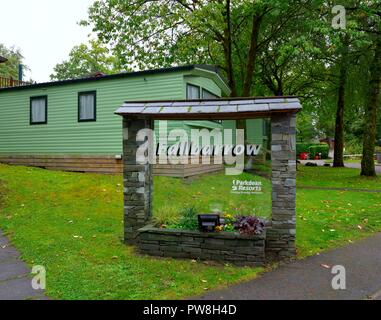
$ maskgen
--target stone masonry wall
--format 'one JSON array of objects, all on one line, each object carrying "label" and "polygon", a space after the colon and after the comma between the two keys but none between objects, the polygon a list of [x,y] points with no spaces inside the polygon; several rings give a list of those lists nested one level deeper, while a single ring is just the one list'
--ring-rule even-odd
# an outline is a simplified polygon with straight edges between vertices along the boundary
[{"label": "stone masonry wall", "polygon": [[268,259],[281,259],[287,257],[292,257],[296,255],[295,243],[296,231],[296,135],[296,114],[282,114],[272,116],[272,141],[271,145],[272,163],[272,227],[268,230],[267,235],[266,254]]},{"label": "stone masonry wall", "polygon": [[134,243],[136,235],[139,233],[136,231],[146,225],[152,216],[152,188],[153,184],[152,177],[152,165],[148,164],[138,164],[136,155],[137,149],[145,142],[138,142],[136,138],[138,132],[142,129],[153,128],[153,121],[149,120],[133,120],[124,118],[123,125],[124,171],[124,209],[125,243]]},{"label": "stone masonry wall", "polygon": [[152,216],[152,196],[153,190],[152,165],[146,164],[139,164],[136,156],[137,150],[144,142],[138,142],[136,138],[138,132],[142,129],[150,128],[154,130],[154,121],[147,119],[123,119],[124,174],[124,204],[125,238],[126,243],[137,244],[141,252],[151,255],[210,260],[219,260],[240,265],[258,265],[270,260],[292,257],[296,255],[295,241],[296,231],[296,113],[272,114],[272,145],[271,149],[272,159],[272,216],[271,225],[263,235],[254,237],[245,237],[232,233],[205,233],[186,231],[157,229],[150,227],[144,228],[149,222]]},{"label": "stone masonry wall", "polygon": [[190,231],[163,229],[154,228],[151,225],[141,229],[138,237],[137,244],[138,248],[141,253],[154,256],[208,260],[220,261],[242,266],[262,266],[265,262],[265,245],[266,231],[261,235],[249,237],[233,233],[222,232],[220,233],[203,233],[196,231]]}]

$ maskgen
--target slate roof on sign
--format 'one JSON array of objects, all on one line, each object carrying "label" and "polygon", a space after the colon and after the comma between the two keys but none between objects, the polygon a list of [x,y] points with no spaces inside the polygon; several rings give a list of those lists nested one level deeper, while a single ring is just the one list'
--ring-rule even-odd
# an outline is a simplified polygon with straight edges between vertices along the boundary
[{"label": "slate roof on sign", "polygon": [[297,112],[302,109],[299,99],[295,97],[269,97],[265,98],[248,98],[201,100],[160,101],[138,102],[125,102],[115,113],[122,116],[140,117],[144,117],[156,119],[201,119],[212,118],[217,119],[230,118],[238,118],[262,116],[270,115],[274,113],[286,112]]}]

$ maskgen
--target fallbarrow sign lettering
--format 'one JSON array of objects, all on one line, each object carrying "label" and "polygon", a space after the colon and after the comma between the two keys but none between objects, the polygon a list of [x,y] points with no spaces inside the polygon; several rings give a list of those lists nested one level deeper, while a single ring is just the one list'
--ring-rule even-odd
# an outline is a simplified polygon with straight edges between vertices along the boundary
[{"label": "fallbarrow sign lettering", "polygon": [[141,165],[152,164],[201,164],[210,164],[212,159],[214,164],[225,164],[230,166],[225,169],[227,175],[238,175],[243,172],[245,165],[245,157],[256,157],[261,151],[262,145],[244,143],[244,130],[241,129],[235,130],[235,138],[233,138],[233,129],[215,129],[211,130],[205,129],[192,129],[189,137],[188,133],[182,129],[176,129],[168,132],[166,122],[160,125],[157,136],[154,130],[149,128],[141,129],[136,135],[136,142],[144,142],[137,148],[136,157],[136,163]]},{"label": "fallbarrow sign lettering", "polygon": [[194,145],[193,143],[183,142],[185,143],[178,143],[174,145],[169,147],[161,144],[157,144],[156,150],[156,154],[159,158],[163,153],[169,157],[176,156],[200,156],[204,157],[211,156],[231,156],[236,157],[244,154],[247,156],[254,156],[258,155],[262,145],[209,145],[202,147],[198,145]]}]

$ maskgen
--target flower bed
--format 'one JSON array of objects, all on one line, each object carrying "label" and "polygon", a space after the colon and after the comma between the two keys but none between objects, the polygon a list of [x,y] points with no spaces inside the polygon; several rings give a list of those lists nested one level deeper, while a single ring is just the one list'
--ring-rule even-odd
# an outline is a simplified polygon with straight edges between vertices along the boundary
[{"label": "flower bed", "polygon": [[259,235],[246,236],[236,232],[219,232],[205,233],[197,231],[193,231],[173,229],[162,229],[151,226],[147,226],[139,230],[136,240],[137,247],[141,253],[155,256],[179,258],[184,258],[219,261],[242,266],[262,266],[265,262],[265,251],[266,229]]},{"label": "flower bed", "polygon": [[[213,213],[211,215],[219,215],[219,223],[214,229],[209,231],[222,232],[239,232],[240,234],[249,236],[254,235],[258,235],[262,233],[264,229],[266,222],[264,219],[253,216],[236,215],[236,216],[229,214]],[[178,223],[166,223],[159,225],[163,229],[175,229],[195,231],[201,230],[198,219],[199,214],[194,207],[184,209],[180,214],[180,217]],[[202,216],[208,216],[208,214],[202,214]]]}]

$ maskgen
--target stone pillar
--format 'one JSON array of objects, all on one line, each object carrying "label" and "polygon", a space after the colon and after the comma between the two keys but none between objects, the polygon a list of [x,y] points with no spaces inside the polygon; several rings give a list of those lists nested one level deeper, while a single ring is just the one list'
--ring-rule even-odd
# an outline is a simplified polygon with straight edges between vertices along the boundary
[{"label": "stone pillar", "polygon": [[296,237],[296,113],[275,115],[271,117],[272,139],[271,147],[272,163],[272,226],[268,231],[267,236],[266,253],[269,258],[277,260],[287,257],[292,257],[296,255],[295,239]]},{"label": "stone pillar", "polygon": [[124,228],[125,242],[133,244],[137,235],[137,230],[145,226],[152,216],[152,164],[140,164],[136,158],[137,150],[144,142],[137,142],[137,133],[142,129],[154,129],[154,121],[146,119],[145,120],[137,119],[131,119],[123,118],[123,147],[124,177]]}]

